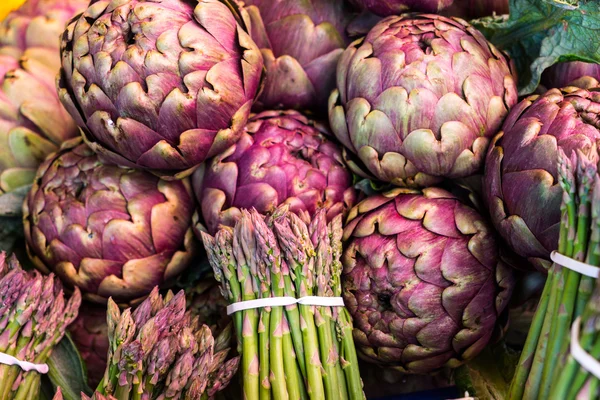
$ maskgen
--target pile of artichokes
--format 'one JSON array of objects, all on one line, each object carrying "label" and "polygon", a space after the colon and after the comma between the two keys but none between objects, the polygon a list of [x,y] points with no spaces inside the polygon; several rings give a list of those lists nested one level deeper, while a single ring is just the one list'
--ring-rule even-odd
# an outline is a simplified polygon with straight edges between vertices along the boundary
[{"label": "pile of artichokes", "polygon": [[[27,0],[0,5],[0,245],[3,217],[22,218],[24,243],[16,248],[19,257],[28,256],[36,272],[27,272],[0,252],[0,329],[0,353],[56,368],[60,363],[47,357],[67,330],[70,338],[60,344],[78,350],[88,370],[87,381],[73,389],[53,371],[48,376],[57,399],[211,399],[228,386],[238,397],[283,400],[364,398],[358,363],[404,374],[432,374],[455,369],[504,345],[511,297],[535,271],[562,295],[565,285],[550,258],[565,230],[565,186],[558,163],[560,154],[596,154],[600,133],[600,69],[597,56],[562,53],[552,25],[558,14],[569,27],[569,14],[580,7],[583,20],[593,23],[593,4],[566,4],[537,26],[534,19],[555,6],[532,1],[474,0]],[[0,354],[0,399],[27,399],[41,391],[41,375],[3,364]],[[226,310],[228,304],[272,297],[300,298],[308,296],[341,298],[346,306],[298,305],[260,306],[235,313]],[[529,6],[537,10],[526,17],[547,41],[537,47],[524,40],[518,52],[507,43],[525,32],[516,20]],[[503,23],[513,27],[510,37],[496,35]],[[539,88],[523,90],[529,74]],[[62,283],[72,295],[70,302],[63,300]],[[533,63],[526,57],[535,50],[541,54]],[[241,379],[234,378],[240,362]]]}]

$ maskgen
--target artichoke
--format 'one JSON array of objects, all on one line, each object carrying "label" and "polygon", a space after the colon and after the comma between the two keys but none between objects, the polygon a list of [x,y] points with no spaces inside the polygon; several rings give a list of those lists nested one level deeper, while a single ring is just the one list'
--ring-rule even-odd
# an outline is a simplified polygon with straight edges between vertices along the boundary
[{"label": "artichoke", "polygon": [[30,0],[0,23],[0,111],[0,173],[0,195],[10,192],[18,188],[31,184],[37,167],[49,153],[56,151],[63,141],[79,134],[76,125],[59,101],[55,88],[55,78],[60,68],[60,59],[58,51],[59,37],[67,22],[77,12],[83,9],[88,2],[81,0]]},{"label": "artichoke", "polygon": [[363,176],[370,172],[376,179],[400,186],[430,186],[445,177],[458,178],[471,175],[480,169],[491,137],[498,131],[509,108],[517,102],[517,89],[510,61],[475,29],[462,20],[433,15],[407,15],[400,17],[389,17],[377,24],[364,39],[357,40],[342,54],[337,71],[337,90],[332,93],[329,102],[329,117],[333,132],[346,148],[357,155],[364,166],[357,162],[350,164],[354,171]]},{"label": "artichoke", "polygon": [[293,212],[307,211],[311,216],[320,208],[327,209],[328,220],[350,208],[355,201],[356,193],[352,186],[352,174],[344,167],[341,151],[337,145],[327,139],[328,132],[324,127],[311,121],[296,111],[267,111],[252,117],[238,143],[208,162],[205,167],[198,169],[193,176],[193,185],[207,230],[213,234],[223,225],[232,227],[241,215],[241,209],[256,209],[261,213],[272,213],[279,204],[287,203]]},{"label": "artichoke", "polygon": [[194,252],[195,241],[192,229],[195,205],[190,183],[186,180],[167,182],[145,172],[107,164],[77,138],[64,143],[60,150],[49,157],[41,166],[23,206],[23,215],[27,248],[36,267],[45,272],[52,270],[67,284],[81,288],[88,300],[104,303],[109,296],[120,302],[133,302],[149,293],[155,285],[167,284],[181,273],[189,264]]},{"label": "artichoke", "polygon": [[550,253],[557,248],[561,215],[560,211],[562,192],[558,179],[558,150],[562,149],[567,155],[578,149],[587,154],[596,147],[600,137],[598,113],[600,109],[600,92],[569,87],[561,90],[553,89],[542,95],[530,95],[512,109],[504,124],[503,129],[493,140],[486,158],[483,191],[484,199],[488,206],[492,221],[500,234],[516,253],[526,258],[538,269],[545,270],[549,265]]},{"label": "artichoke", "polygon": [[337,62],[348,42],[345,29],[351,15],[344,1],[338,0],[321,0],[317,1],[301,0],[244,0],[245,6],[242,11],[250,27],[251,36],[261,49],[267,72],[264,89],[259,99],[259,106],[268,109],[278,108],[309,109],[316,112],[326,109],[328,96],[335,87],[335,74]]},{"label": "artichoke", "polygon": [[427,12],[436,13],[446,8],[452,4],[454,0],[350,0],[350,2],[360,9],[367,10],[378,15],[384,16],[398,15],[410,11]]},{"label": "artichoke", "polygon": [[576,61],[574,62],[566,62],[556,64],[545,70],[542,76],[542,83],[548,88],[560,88],[568,86],[575,86],[588,89],[599,86],[600,74],[600,64],[590,63]]},{"label": "artichoke", "polygon": [[117,1],[99,0],[93,2],[80,18],[71,23],[62,37],[62,69],[58,84],[60,98],[83,130],[84,138],[93,150],[120,166],[143,168],[163,178],[181,178],[187,176],[206,159],[220,153],[239,140],[261,83],[263,61],[259,49],[240,25],[226,4],[216,0],[187,1],[183,0],[129,0]]},{"label": "artichoke", "polygon": [[450,193],[438,188],[429,188],[421,191],[399,188],[385,194],[372,196],[360,203],[350,211],[343,237],[345,248],[342,259],[344,270],[344,296],[346,305],[353,317],[355,342],[362,357],[369,361],[385,365],[407,373],[429,373],[444,367],[455,367],[478,354],[491,338],[497,318],[508,303],[514,283],[512,270],[500,260],[498,247],[492,230],[475,210],[462,204]]},{"label": "artichoke", "polygon": [[97,387],[103,377],[107,362],[107,357],[109,344],[108,337],[108,329],[106,312],[107,308],[88,303],[83,303],[80,309],[78,317],[69,327],[69,332],[87,368],[88,380],[88,385],[93,388]]},{"label": "artichoke", "polygon": [[454,16],[470,20],[472,19],[495,15],[503,15],[509,13],[509,0],[454,0],[454,4],[444,11],[444,15]]}]

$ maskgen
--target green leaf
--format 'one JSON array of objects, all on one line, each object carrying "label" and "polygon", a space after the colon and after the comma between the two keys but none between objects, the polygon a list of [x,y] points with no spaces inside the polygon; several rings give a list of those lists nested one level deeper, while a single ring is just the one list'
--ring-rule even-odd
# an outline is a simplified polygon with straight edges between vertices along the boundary
[{"label": "green leaf", "polygon": [[600,63],[600,2],[593,0],[510,0],[510,17],[489,17],[471,22],[482,31],[487,38],[499,48],[507,52],[515,62],[519,79],[519,93],[523,95],[531,93],[537,88],[542,73],[545,69],[558,62],[579,61]]},{"label": "green leaf", "polygon": [[49,367],[48,376],[54,388],[60,386],[65,400],[81,400],[81,392],[91,395],[92,391],[87,385],[87,374],[84,363],[69,335],[67,333],[54,349],[47,363]]},{"label": "green leaf", "polygon": [[0,216],[3,217],[7,216],[12,217],[20,217],[22,213],[22,207],[24,199],[31,187],[31,185],[26,185],[28,186],[21,187],[10,192],[0,195]]}]

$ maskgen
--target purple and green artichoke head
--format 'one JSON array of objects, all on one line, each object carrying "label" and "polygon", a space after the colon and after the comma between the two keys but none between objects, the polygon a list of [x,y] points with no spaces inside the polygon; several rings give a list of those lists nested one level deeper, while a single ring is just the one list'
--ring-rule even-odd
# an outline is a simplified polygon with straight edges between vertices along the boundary
[{"label": "purple and green artichoke head", "polygon": [[454,0],[351,0],[349,1],[361,10],[366,10],[383,17],[394,15],[399,15],[410,11],[421,12],[436,13],[452,5]]},{"label": "purple and green artichoke head", "polygon": [[571,62],[558,63],[545,70],[542,76],[542,83],[548,88],[560,88],[568,86],[574,86],[589,89],[600,86],[600,64],[575,61]]},{"label": "purple and green artichoke head", "polygon": [[448,8],[444,10],[444,15],[453,16],[463,18],[468,20],[478,18],[495,15],[504,15],[509,13],[509,0],[454,0],[452,5]]},{"label": "purple and green artichoke head", "polygon": [[428,187],[444,178],[459,178],[469,176],[481,169],[489,141],[498,131],[510,107],[517,102],[516,82],[510,60],[485,39],[481,33],[462,20],[433,15],[406,15],[386,18],[372,28],[367,36],[352,43],[341,57],[337,71],[337,88],[329,98],[329,118],[333,132],[346,148],[357,156],[361,163],[349,163],[357,174],[371,176],[381,181],[393,183],[398,186]]},{"label": "purple and green artichoke head", "polygon": [[263,61],[260,51],[226,4],[218,0],[189,1],[185,0],[129,0],[119,1],[97,0],[79,18],[71,23],[62,36],[62,68],[58,83],[60,99],[83,130],[85,140],[93,150],[118,165],[146,169],[163,178],[181,178],[187,176],[202,162],[226,149],[239,139],[260,86],[263,73]]},{"label": "purple and green artichoke head", "polygon": [[502,131],[492,140],[486,160],[483,189],[484,199],[488,206],[492,221],[502,237],[517,254],[528,259],[534,267],[544,270],[550,266],[549,258],[552,251],[557,250],[561,215],[560,209],[563,192],[558,181],[558,154],[560,148],[568,155],[577,150],[588,153],[597,147],[600,136],[600,124],[598,116],[600,109],[600,92],[569,87],[561,90],[553,89],[542,95],[530,95],[512,109],[504,124]]},{"label": "purple and green artichoke head", "polygon": [[119,167],[106,163],[77,138],[66,142],[40,166],[31,189],[23,205],[24,226],[28,252],[35,265],[43,272],[54,271],[67,285],[79,287],[88,300],[104,304],[109,297],[122,304],[135,304],[156,286],[170,284],[188,265],[195,252],[196,245],[192,229],[195,205],[189,180],[166,181],[144,171]]},{"label": "purple and green artichoke head", "polygon": [[349,41],[344,31],[352,15],[346,2],[339,0],[320,0],[316,1],[304,0],[245,0],[240,3],[244,17],[250,29],[251,36],[261,50],[267,71],[264,89],[259,98],[258,107],[269,109],[275,108],[309,110],[320,113],[326,109],[328,97],[335,86],[336,64]]},{"label": "purple and green artichoke head", "polygon": [[345,303],[353,317],[355,342],[359,353],[364,359],[408,373],[429,373],[445,367],[455,367],[477,355],[486,345],[492,336],[498,316],[504,309],[511,295],[514,284],[512,270],[500,260],[498,246],[492,230],[475,210],[461,203],[450,193],[438,188],[430,188],[419,191],[401,188],[384,194],[369,197],[351,210],[344,233],[343,284]]},{"label": "purple and green artichoke head", "polygon": [[0,24],[0,111],[0,173],[0,196],[32,183],[37,168],[47,155],[57,150],[63,141],[79,134],[75,123],[59,101],[55,87],[55,78],[60,68],[59,37],[69,19],[86,7],[88,1],[78,0],[29,0],[19,9],[11,13]]},{"label": "purple and green artichoke head", "polygon": [[241,215],[241,209],[254,209],[264,214],[273,212],[280,204],[288,204],[292,213],[307,212],[312,217],[320,207],[326,209],[329,220],[353,206],[357,195],[353,185],[353,176],[344,164],[340,147],[328,139],[328,131],[323,126],[311,121],[297,111],[266,111],[251,118],[241,139],[236,144],[201,167],[193,174],[193,185],[207,230],[213,235],[222,226],[233,226]]}]

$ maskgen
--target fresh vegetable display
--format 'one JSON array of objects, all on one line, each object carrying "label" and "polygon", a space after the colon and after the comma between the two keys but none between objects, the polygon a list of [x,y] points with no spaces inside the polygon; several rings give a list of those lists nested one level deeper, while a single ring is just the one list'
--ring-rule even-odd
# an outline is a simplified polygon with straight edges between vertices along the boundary
[{"label": "fresh vegetable display", "polygon": [[199,168],[193,176],[193,185],[206,227],[210,233],[215,233],[221,225],[233,226],[240,216],[242,209],[254,208],[263,213],[271,213],[281,204],[288,204],[293,212],[305,211],[313,216],[319,208],[325,208],[329,219],[348,210],[354,203],[357,195],[352,185],[352,176],[343,163],[341,148],[329,138],[329,133],[326,128],[309,120],[300,113],[293,111],[271,111],[252,116],[239,142],[209,162],[204,167]]},{"label": "fresh vegetable display", "polygon": [[357,347],[362,356],[374,362],[409,373],[429,373],[446,366],[455,367],[477,355],[486,345],[492,336],[497,318],[507,305],[514,285],[512,271],[500,260],[498,247],[492,230],[475,210],[461,203],[451,194],[441,189],[427,188],[421,192],[409,189],[399,189],[366,199],[350,211],[343,238],[345,249],[342,257],[344,294],[346,305],[354,320],[354,335]]},{"label": "fresh vegetable display", "polygon": [[[284,307],[267,305],[259,309],[253,308],[233,313],[242,359],[243,395],[245,399],[273,398],[278,399],[364,399],[356,352],[352,335],[352,322],[346,308],[300,304],[294,304]],[[217,232],[215,238],[203,232],[203,240],[216,277],[221,283],[223,296],[231,303],[276,297],[304,298],[308,296],[339,297],[341,293],[341,244],[342,228],[340,215],[327,224],[325,210],[320,210],[309,224],[283,206],[266,220],[255,209],[244,211],[234,228],[225,227]]]},{"label": "fresh vegetable display", "polygon": [[60,150],[49,157],[41,166],[23,206],[23,215],[28,251],[37,268],[44,272],[53,271],[67,284],[81,288],[85,298],[96,302],[105,303],[109,296],[120,303],[137,303],[157,285],[168,283],[175,278],[189,265],[196,250],[192,228],[194,212],[193,194],[188,180],[165,181],[146,172],[107,164],[78,138],[64,143]]},{"label": "fresh vegetable display", "polygon": [[600,398],[599,260],[600,250],[600,1],[591,0],[0,0],[0,310],[0,400],[390,400],[394,399],[575,400]]},{"label": "fresh vegetable display", "polygon": [[512,109],[503,126],[502,130],[493,140],[489,148],[486,163],[483,190],[493,223],[503,238],[517,254],[528,259],[531,264],[542,270],[549,268],[550,253],[557,249],[561,218],[560,206],[563,194],[560,184],[557,160],[560,149],[570,155],[574,150],[590,151],[600,139],[600,126],[597,121],[600,93],[570,87],[561,90],[553,89],[542,95],[528,96]]},{"label": "fresh vegetable display", "polygon": [[72,22],[62,36],[62,67],[58,87],[60,99],[83,131],[83,136],[91,149],[121,166],[143,168],[163,177],[181,178],[189,174],[205,160],[223,151],[239,139],[260,86],[263,73],[263,58],[258,48],[227,5],[218,0],[187,1],[179,0],[144,1],[140,0],[115,1],[95,0],[80,17]]},{"label": "fresh vegetable display", "polygon": [[[358,157],[367,170],[354,169],[356,173],[400,186],[428,186],[439,182],[443,177],[456,178],[472,175],[481,168],[489,142],[499,129],[508,111],[517,101],[516,81],[509,59],[486,40],[480,32],[462,20],[433,15],[409,16],[388,17],[372,28],[366,37],[351,44],[345,51],[338,64],[337,87],[329,99],[329,118],[333,132],[343,145]],[[358,165],[351,161],[350,167]]]},{"label": "fresh vegetable display", "polygon": [[[66,299],[61,283],[54,274],[45,276],[36,271],[30,272],[23,270],[15,256],[7,257],[6,253],[0,252],[0,326],[1,330],[0,351],[2,355],[13,357],[17,361],[36,364],[38,368],[45,365],[53,349],[63,337],[68,327],[77,316],[81,300],[81,293],[76,289],[71,297]],[[37,370],[24,368],[3,362],[0,366],[0,398],[8,400],[15,399],[37,399],[40,392],[41,375]]]}]

